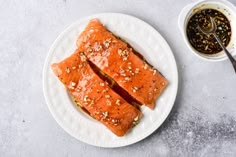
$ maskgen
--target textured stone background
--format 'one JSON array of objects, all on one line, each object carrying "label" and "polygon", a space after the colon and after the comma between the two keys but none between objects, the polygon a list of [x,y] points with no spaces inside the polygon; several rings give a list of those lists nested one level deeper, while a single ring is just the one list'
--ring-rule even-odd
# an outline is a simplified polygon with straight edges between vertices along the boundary
[{"label": "textured stone background", "polygon": [[[87,156],[100,156],[104,157],[133,156],[141,157],[146,156],[206,156],[210,157],[227,156],[236,156],[236,77],[229,62],[225,61],[217,63],[210,63],[199,59],[190,53],[183,41],[177,26],[177,20],[180,10],[186,5],[194,1],[192,0],[183,0],[179,1],[169,0],[96,0],[40,0],[36,1],[30,0],[0,0],[0,92],[1,107],[0,112],[0,157],[27,157],[56,156],[54,157]],[[178,66],[180,79],[178,95],[175,105],[168,119],[159,129],[146,139],[136,144],[122,148],[112,149],[97,148],[83,143],[73,138],[60,128],[51,115],[44,100],[42,89],[42,70],[45,59],[50,46],[56,38],[68,25],[84,16],[102,12],[118,12],[130,14],[142,19],[154,26],[166,39],[170,45],[176,58]],[[236,0],[230,1],[236,5]]]}]

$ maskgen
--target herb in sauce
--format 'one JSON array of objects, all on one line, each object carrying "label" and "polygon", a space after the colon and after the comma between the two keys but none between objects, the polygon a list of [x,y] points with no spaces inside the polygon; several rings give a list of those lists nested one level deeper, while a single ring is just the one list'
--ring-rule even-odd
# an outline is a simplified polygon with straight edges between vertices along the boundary
[{"label": "herb in sauce", "polygon": [[211,17],[213,18],[217,26],[216,34],[220,39],[225,47],[229,44],[231,36],[231,29],[229,20],[228,20],[224,14],[216,10],[212,9],[205,9],[197,12],[191,17],[187,25],[187,35],[188,39],[193,47],[194,48],[198,51],[205,54],[215,54],[221,51],[222,51],[222,49],[213,36],[214,35],[206,35],[201,32],[198,28],[198,25],[203,28],[207,28],[211,27],[210,18]]}]

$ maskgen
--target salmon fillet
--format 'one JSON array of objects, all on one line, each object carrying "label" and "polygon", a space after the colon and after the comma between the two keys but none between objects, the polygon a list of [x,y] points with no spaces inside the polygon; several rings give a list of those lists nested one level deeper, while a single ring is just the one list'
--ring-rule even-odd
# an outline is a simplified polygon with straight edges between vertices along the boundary
[{"label": "salmon fillet", "polygon": [[90,61],[98,67],[102,71],[110,77],[121,87],[125,90],[133,97],[142,104],[144,104],[150,108],[154,109],[156,100],[161,94],[166,87],[168,82],[157,70],[145,61],[138,56],[135,52],[128,44],[117,37],[110,32],[96,19],[92,19],[86,27],[84,31],[80,34],[77,41],[77,45],[78,49],[86,55]]},{"label": "salmon fillet", "polygon": [[129,129],[138,122],[142,115],[142,114],[139,110],[128,103],[121,97],[117,94],[108,86],[106,82],[101,79],[96,74],[93,70],[88,63],[84,54],[77,50],[71,56],[60,62],[52,64],[51,67],[54,73],[65,86],[74,99],[94,118],[99,121],[112,131],[112,132],[118,136],[122,136],[126,134]]}]

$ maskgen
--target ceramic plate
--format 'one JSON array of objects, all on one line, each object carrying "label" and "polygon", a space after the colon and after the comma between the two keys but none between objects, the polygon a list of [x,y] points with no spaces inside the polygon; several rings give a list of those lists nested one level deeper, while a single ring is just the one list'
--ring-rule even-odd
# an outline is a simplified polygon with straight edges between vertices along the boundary
[{"label": "ceramic plate", "polygon": [[[167,43],[159,33],[152,27],[148,24],[137,18],[127,15],[115,13],[103,13],[84,18],[74,23],[61,33],[51,47],[44,65],[43,76],[43,88],[46,101],[50,111],[55,119],[62,128],[72,136],[79,140],[94,146],[107,147],[119,147],[129,145],[139,141],[143,139],[152,133],[165,121],[173,106],[177,92],[178,84],[178,76],[176,63],[171,50]],[[76,47],[76,40],[78,36],[83,30],[88,22],[91,18],[98,18],[110,31],[124,39],[132,45],[132,47],[142,54],[146,59],[150,63],[160,71],[169,81],[169,85],[156,103],[156,107],[153,111],[146,107],[141,107],[143,117],[138,125],[136,126],[128,133],[123,137],[118,137],[116,136],[104,126],[81,111],[76,108],[72,102],[64,87],[60,82],[57,77],[55,77],[50,67],[51,64],[62,60],[66,57],[73,53]]]}]

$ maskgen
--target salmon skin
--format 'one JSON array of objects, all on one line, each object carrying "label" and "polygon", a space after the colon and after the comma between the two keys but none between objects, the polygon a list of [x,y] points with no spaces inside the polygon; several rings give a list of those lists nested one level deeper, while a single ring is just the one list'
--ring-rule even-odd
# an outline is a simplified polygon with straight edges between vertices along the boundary
[{"label": "salmon skin", "polygon": [[98,67],[102,71],[113,79],[116,83],[130,94],[134,98],[142,104],[144,104],[153,110],[155,106],[155,102],[167,86],[168,82],[163,75],[160,74],[157,69],[153,67],[145,61],[135,54],[135,52],[127,43],[123,41],[119,38],[114,35],[109,31],[96,19],[92,19],[88,24],[83,32],[79,36],[77,41],[77,45],[78,49],[86,55],[90,61]]},{"label": "salmon skin", "polygon": [[77,102],[94,118],[99,121],[112,131],[112,132],[118,136],[122,136],[126,134],[139,120],[143,114],[139,110],[128,103],[121,97],[117,94],[108,86],[106,82],[101,79],[93,70],[88,63],[85,55],[78,50],[76,50],[73,54],[61,62],[52,64],[51,67],[54,73],[65,86],[68,91]]}]

